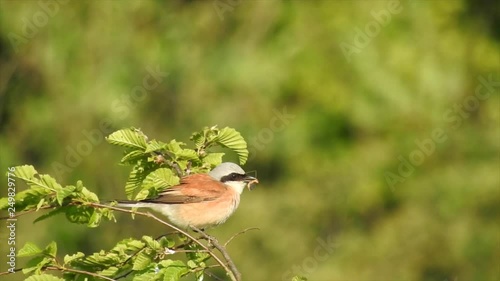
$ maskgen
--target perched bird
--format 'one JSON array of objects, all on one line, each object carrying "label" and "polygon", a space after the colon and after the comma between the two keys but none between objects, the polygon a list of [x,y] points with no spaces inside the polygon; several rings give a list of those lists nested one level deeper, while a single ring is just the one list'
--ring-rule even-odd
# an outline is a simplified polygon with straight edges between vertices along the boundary
[{"label": "perched bird", "polygon": [[203,229],[224,223],[234,212],[238,207],[240,200],[240,195],[246,186],[251,190],[251,185],[258,182],[257,178],[247,175],[239,165],[229,162],[223,162],[207,174],[194,174],[182,178],[179,185],[170,187],[164,191],[156,198],[139,201],[118,201],[118,206],[127,207],[146,207],[166,215],[173,224],[185,229],[192,227]]}]

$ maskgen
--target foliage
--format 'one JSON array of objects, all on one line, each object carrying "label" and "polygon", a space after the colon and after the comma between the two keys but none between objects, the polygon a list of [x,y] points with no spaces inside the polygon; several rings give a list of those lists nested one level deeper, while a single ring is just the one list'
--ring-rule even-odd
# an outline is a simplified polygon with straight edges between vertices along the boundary
[{"label": "foliage", "polygon": [[[129,276],[136,280],[177,280],[186,275],[194,275],[199,281],[208,267],[207,262],[211,257],[206,248],[180,229],[182,235],[177,239],[162,236],[157,238],[145,235],[140,239],[131,238],[120,241],[110,250],[86,255],[80,252],[64,256],[61,262],[57,257],[57,245],[54,241],[42,249],[29,241],[18,251],[18,257],[31,257],[22,271],[30,276],[28,280],[61,280],[47,273],[48,270],[61,270],[65,280],[74,280],[115,279]],[[242,165],[248,157],[245,141],[239,132],[231,128],[218,128],[214,126],[193,134],[191,138],[194,143],[194,149],[186,148],[186,144],[175,140],[164,142],[149,139],[143,132],[135,128],[123,129],[111,134],[105,139],[111,144],[125,148],[124,155],[119,163],[132,166],[125,188],[128,197],[137,200],[154,197],[163,190],[178,183],[180,177],[190,173],[203,173],[221,163],[224,153],[210,152],[210,148],[217,146],[229,148],[237,153]],[[64,214],[70,223],[85,224],[89,227],[98,227],[103,220],[116,220],[114,212],[122,209],[112,206],[101,204],[97,195],[88,190],[80,180],[74,185],[61,186],[52,176],[38,173],[33,166],[23,165],[10,169],[9,175],[26,183],[29,188],[15,194],[14,201],[6,197],[0,199],[0,209],[6,210],[10,208],[21,215],[46,209],[52,209],[35,219],[35,223],[58,214]],[[167,258],[178,251],[186,253],[187,261]],[[139,212],[121,210],[135,214],[152,215]]]},{"label": "foliage", "polygon": [[[85,186],[101,198],[125,198],[123,186],[131,167],[115,167],[121,150],[110,150],[103,137],[125,126],[139,126],[149,137],[169,141],[174,137],[189,144],[189,134],[208,124],[237,128],[246,138],[250,155],[247,167],[258,171],[262,185],[254,191],[244,193],[237,212],[225,225],[209,231],[218,237],[229,237],[243,227],[259,226],[266,235],[255,232],[231,242],[231,256],[244,276],[251,280],[291,280],[283,276],[302,275],[312,280],[499,280],[500,249],[499,236],[500,206],[500,96],[498,87],[500,63],[500,32],[497,1],[454,0],[444,1],[390,0],[376,1],[250,1],[224,0],[202,1],[131,1],[131,6],[118,1],[0,1],[0,176],[10,167],[30,162],[42,173],[48,173],[65,186],[83,178]],[[155,236],[164,232],[166,226],[137,219],[132,230],[128,224],[106,222],[96,229],[69,223],[60,215],[33,225],[28,215],[19,221],[18,242],[33,241],[41,247],[57,240],[60,253],[93,252],[112,249],[120,232],[140,239],[146,226]],[[330,237],[337,247],[313,262],[318,240]],[[446,131],[447,140],[432,148],[426,141],[438,127]],[[385,172],[399,174],[400,170],[410,175],[392,188],[386,183]],[[417,159],[423,152],[425,159],[411,170],[405,165],[412,154]],[[3,239],[0,248],[0,264],[5,265],[7,250]],[[473,98],[477,90],[491,97],[476,104]],[[342,49],[343,44],[356,46],[348,59]],[[296,118],[281,123],[284,110]],[[24,281],[24,275],[16,274],[3,279]],[[22,37],[17,46],[11,43],[13,34]],[[77,152],[89,142],[92,150]],[[0,197],[6,196],[7,189],[0,189]],[[491,77],[494,83],[482,83]],[[205,281],[217,280],[205,275]],[[36,227],[36,238],[30,231]]]}]

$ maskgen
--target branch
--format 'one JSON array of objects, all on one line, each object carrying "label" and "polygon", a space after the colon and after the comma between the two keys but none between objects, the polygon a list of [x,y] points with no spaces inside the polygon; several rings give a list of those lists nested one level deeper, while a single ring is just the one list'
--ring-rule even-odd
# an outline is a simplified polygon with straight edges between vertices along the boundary
[{"label": "branch", "polygon": [[[227,261],[228,265],[227,265],[205,245],[191,235],[185,231],[163,220],[148,212],[143,212],[130,210],[112,206],[95,203],[90,203],[86,202],[85,204],[96,208],[105,208],[122,212],[133,214],[140,215],[151,218],[181,233],[199,245],[227,272],[230,277],[232,281],[241,281],[241,275],[234,264],[229,255],[221,245],[219,244],[212,243],[221,253]],[[197,230],[209,241],[216,241],[216,239],[209,236],[205,233],[200,230],[194,228],[192,229]]]},{"label": "branch", "polygon": [[[212,251],[205,245],[187,232],[167,222],[148,212],[132,211],[134,210],[120,208],[118,207],[91,202],[75,201],[68,205],[87,205],[96,208],[104,208],[126,213],[139,215],[151,218],[177,231],[190,239],[200,246],[205,251],[224,269],[231,279],[233,281],[241,281],[241,275],[235,265],[230,256],[225,249],[225,246],[234,238],[238,235],[252,229],[246,229],[236,234],[227,241],[224,246],[220,245],[216,238],[209,236],[204,232],[196,228],[192,228],[198,232],[214,246],[223,256],[227,263],[225,263]],[[33,209],[18,213],[14,216],[17,217],[37,211]],[[57,206],[45,206],[39,209],[46,209],[57,208]],[[9,217],[2,217],[0,220],[11,218]],[[0,275],[6,274],[9,272],[2,272]],[[72,270],[70,269],[64,268],[67,270]],[[107,278],[106,276],[101,278]],[[79,272],[83,274],[84,272]]]},{"label": "branch", "polygon": [[250,227],[252,228],[248,228],[241,231],[235,234],[229,239],[227,240],[229,241],[225,242],[223,246],[226,247],[227,247],[227,246],[232,240],[238,236],[247,232],[247,231],[254,230],[260,230],[260,228],[254,227]]},{"label": "branch", "polygon": [[91,272],[79,270],[75,269],[67,268],[58,265],[56,266],[50,266],[45,269],[48,270],[59,270],[63,272],[69,272],[81,274],[88,275],[98,278],[104,279],[105,280],[114,281],[116,280],[105,276],[104,276]]},{"label": "branch", "polygon": [[240,281],[241,279],[241,274],[232,260],[230,256],[227,252],[224,246],[221,245],[215,237],[206,234],[206,233],[195,227],[191,226],[191,228],[195,231],[199,233],[220,252],[223,256],[227,263],[227,267],[224,265],[225,270],[228,266],[230,270],[230,275],[231,280],[236,281]]},{"label": "branch", "polygon": [[0,217],[0,220],[5,220],[13,218],[16,218],[33,212],[37,212],[39,210],[46,209],[50,209],[58,207],[56,206],[43,206],[38,209],[34,208],[26,211],[24,211],[17,213],[11,217],[12,216],[8,216]]}]

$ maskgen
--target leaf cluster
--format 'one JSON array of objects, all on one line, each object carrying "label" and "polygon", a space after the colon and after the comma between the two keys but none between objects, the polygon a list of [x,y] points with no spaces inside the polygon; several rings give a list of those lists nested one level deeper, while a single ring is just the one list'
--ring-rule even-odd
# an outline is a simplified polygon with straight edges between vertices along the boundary
[{"label": "leaf cluster", "polygon": [[[113,280],[130,277],[134,280],[177,280],[184,275],[193,274],[199,280],[203,278],[205,270],[211,267],[223,265],[208,248],[182,230],[177,240],[164,236],[157,238],[145,235],[140,239],[128,238],[117,243],[111,250],[94,253],[89,255],[79,252],[63,257],[62,261],[57,258],[57,244],[53,241],[43,249],[28,241],[18,252],[18,257],[31,257],[22,271],[30,276],[25,280],[38,281],[63,280],[46,272],[52,270],[60,271],[64,280]],[[124,188],[128,199],[139,200],[156,196],[161,191],[179,183],[180,178],[189,174],[206,172],[222,162],[223,152],[210,152],[210,148],[217,146],[228,148],[237,154],[240,164],[244,164],[248,157],[247,145],[240,133],[231,128],[218,128],[213,125],[191,135],[194,146],[189,149],[185,143],[174,140],[166,142],[151,140],[140,130],[135,128],[122,129],[109,135],[106,139],[109,143],[124,148],[124,155],[120,161],[121,164],[131,166],[131,171]],[[30,213],[48,209],[49,211],[36,218],[34,223],[58,214],[64,214],[70,223],[85,224],[89,227],[97,227],[105,220],[115,220],[114,211],[120,211],[152,217],[146,213],[132,211],[101,203],[97,195],[85,187],[82,181],[78,181],[73,185],[62,185],[49,175],[38,173],[33,166],[23,165],[9,169],[9,177],[14,181],[19,180],[27,184],[29,188],[0,199],[0,210],[7,210],[11,218]],[[185,253],[187,260],[171,259],[170,254]],[[209,258],[215,258],[220,265],[207,265]]]}]

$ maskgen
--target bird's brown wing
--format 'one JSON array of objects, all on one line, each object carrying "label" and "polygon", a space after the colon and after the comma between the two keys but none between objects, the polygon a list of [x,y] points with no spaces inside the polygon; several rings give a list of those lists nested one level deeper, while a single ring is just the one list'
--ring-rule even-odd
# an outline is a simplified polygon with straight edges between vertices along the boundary
[{"label": "bird's brown wing", "polygon": [[224,184],[214,179],[207,174],[195,174],[182,178],[180,184],[169,188],[161,193],[157,198],[144,200],[141,202],[147,202],[165,204],[177,204],[196,203],[213,200],[220,197],[226,190]]}]

